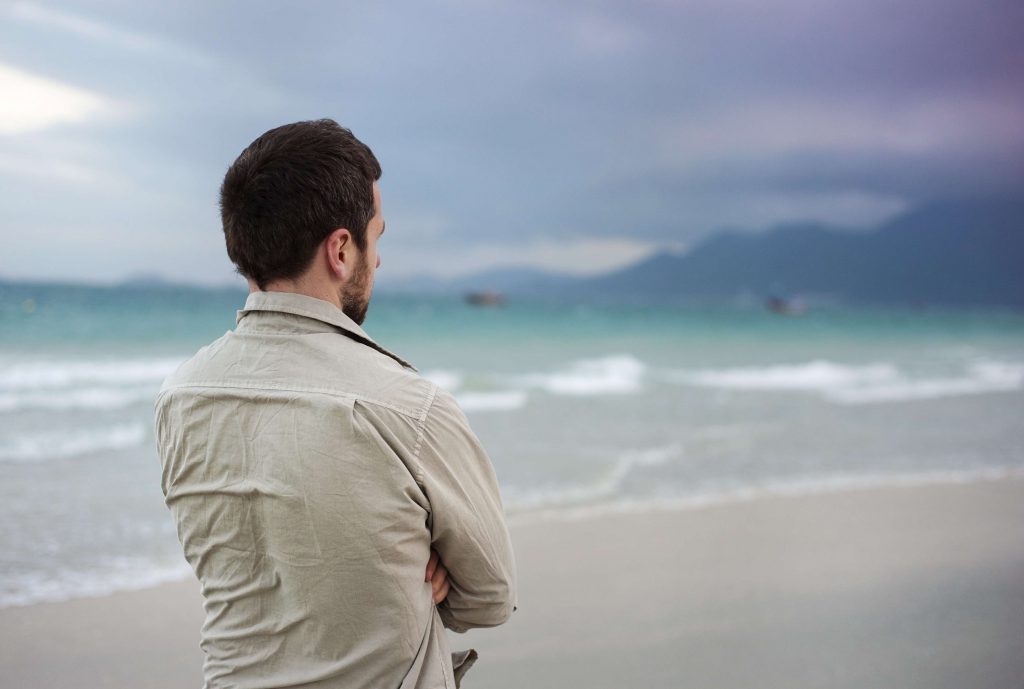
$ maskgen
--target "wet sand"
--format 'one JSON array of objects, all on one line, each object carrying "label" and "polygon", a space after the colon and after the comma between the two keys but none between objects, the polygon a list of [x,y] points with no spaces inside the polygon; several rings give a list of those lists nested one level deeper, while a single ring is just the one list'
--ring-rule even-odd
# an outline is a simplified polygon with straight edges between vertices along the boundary
[{"label": "wet sand", "polygon": [[[700,509],[514,524],[513,532],[520,572],[520,608],[505,627],[451,636],[452,649],[476,647],[481,657],[465,678],[463,687],[694,687],[777,688],[823,687],[1020,689],[1024,684],[1024,480],[1008,479],[965,484],[878,488],[791,498],[767,498]],[[107,597],[0,610],[0,686],[23,689],[200,687],[202,658],[197,643],[203,613],[197,584],[188,581]]]}]

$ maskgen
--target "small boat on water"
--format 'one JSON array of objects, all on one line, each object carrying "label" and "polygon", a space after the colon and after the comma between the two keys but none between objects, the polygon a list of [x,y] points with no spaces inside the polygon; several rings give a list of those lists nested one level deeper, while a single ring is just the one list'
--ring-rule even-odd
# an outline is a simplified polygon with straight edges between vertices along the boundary
[{"label": "small boat on water", "polygon": [[489,307],[496,307],[504,305],[505,301],[505,297],[500,293],[492,291],[469,292],[464,296],[467,303],[474,306]]},{"label": "small boat on water", "polygon": [[794,316],[798,316],[804,314],[807,309],[806,304],[798,298],[790,299],[778,296],[771,296],[765,302],[765,308],[771,312],[781,315]]}]

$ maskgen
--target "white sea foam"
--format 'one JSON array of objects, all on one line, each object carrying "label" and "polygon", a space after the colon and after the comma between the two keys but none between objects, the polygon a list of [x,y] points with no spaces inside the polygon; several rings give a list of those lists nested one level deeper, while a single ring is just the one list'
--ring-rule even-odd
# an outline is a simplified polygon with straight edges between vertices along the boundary
[{"label": "white sea foam", "polygon": [[620,456],[598,480],[590,484],[584,485],[553,487],[543,487],[521,491],[510,489],[505,492],[507,499],[506,506],[510,512],[531,511],[545,508],[584,504],[609,499],[618,495],[629,475],[640,468],[664,465],[681,455],[682,449],[677,443],[669,445],[627,452]]},{"label": "white sea foam", "polygon": [[146,438],[146,428],[141,424],[129,424],[102,428],[98,428],[64,432],[58,431],[54,432],[14,435],[5,440],[0,447],[0,461],[13,462],[34,462],[72,457],[107,450],[135,447],[143,444]]},{"label": "white sea foam", "polygon": [[529,390],[539,389],[555,395],[576,396],[590,396],[633,393],[641,389],[647,366],[631,355],[619,354],[598,358],[581,359],[571,362],[563,368],[550,372],[507,376],[495,374],[480,376],[478,382],[505,388],[501,390],[474,390],[475,385],[467,385],[465,373],[449,369],[436,369],[425,371],[422,376],[455,395],[461,406],[468,411],[516,410],[527,404]]},{"label": "white sea foam", "polygon": [[161,381],[176,370],[184,359],[178,358],[159,358],[116,361],[34,361],[11,364],[0,370],[0,391],[53,389],[95,384],[106,385],[132,384]]},{"label": "white sea foam", "polygon": [[0,608],[30,605],[47,602],[57,602],[81,598],[106,596],[121,591],[146,589],[168,582],[182,580],[190,576],[191,570],[185,561],[174,565],[158,566],[142,558],[130,557],[114,557],[94,572],[84,572],[77,569],[50,574],[35,572],[18,575],[5,575],[0,578]]},{"label": "white sea foam", "polygon": [[510,522],[517,524],[545,521],[573,521],[620,514],[699,510],[769,498],[790,498],[884,488],[912,487],[936,485],[951,485],[1024,478],[1024,467],[988,467],[984,468],[909,473],[845,474],[798,477],[765,482],[757,485],[716,489],[694,494],[680,495],[676,497],[652,499],[620,497],[606,500],[594,499],[584,501],[540,502],[529,510],[510,511]]},{"label": "white sea foam", "polygon": [[561,370],[551,373],[526,375],[515,380],[518,384],[528,387],[536,387],[557,395],[585,396],[632,393],[641,390],[647,365],[627,353],[599,358],[577,360]]},{"label": "white sea foam", "polygon": [[422,377],[432,382],[441,388],[449,392],[454,393],[462,384],[463,378],[463,374],[457,371],[445,369],[433,369],[422,372]]},{"label": "white sea foam", "polygon": [[859,385],[886,383],[899,379],[900,374],[895,366],[885,363],[862,365],[845,365],[823,360],[816,360],[800,364],[702,370],[673,376],[678,380],[701,386],[742,390],[788,390],[825,391]]},{"label": "white sea foam", "polygon": [[456,399],[462,409],[468,412],[493,411],[510,411],[522,408],[526,405],[528,398],[528,392],[520,390],[510,391],[478,392],[466,392],[457,394]]},{"label": "white sea foam", "polygon": [[25,409],[52,409],[56,410],[77,409],[116,409],[123,408],[142,401],[153,401],[158,387],[154,384],[143,387],[120,388],[116,387],[99,387],[75,388],[64,390],[24,391],[0,393],[0,412],[7,412]]},{"label": "white sea foam", "polygon": [[1011,391],[1024,389],[1024,366],[990,362],[973,364],[964,375],[958,377],[919,379],[915,380],[906,378],[868,386],[843,388],[828,391],[827,397],[832,401],[843,404],[863,404],[931,399]]},{"label": "white sea foam", "polygon": [[1024,389],[1024,365],[993,361],[983,361],[970,364],[962,374],[955,376],[933,377],[912,377],[890,363],[877,363],[862,365],[848,365],[822,360],[800,364],[699,370],[690,372],[676,372],[668,376],[670,380],[698,386],[732,390],[813,392],[837,404],[864,404],[908,401],[1019,390]]}]

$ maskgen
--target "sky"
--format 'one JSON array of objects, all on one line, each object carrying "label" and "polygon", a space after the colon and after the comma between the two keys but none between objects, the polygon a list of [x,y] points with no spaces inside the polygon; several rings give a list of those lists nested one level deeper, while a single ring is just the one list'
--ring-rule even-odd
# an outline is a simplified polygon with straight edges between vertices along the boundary
[{"label": "sky", "polygon": [[420,2],[79,2],[1,2],[0,20],[0,278],[109,282],[140,275],[216,285],[238,281],[224,249],[216,197],[224,172],[243,148],[267,129],[289,122],[331,116],[370,146],[382,163],[382,207],[388,227],[377,284],[418,275],[454,277],[486,269],[519,266],[580,275],[611,271],[659,251],[681,252],[720,230],[761,231],[776,224],[817,221],[862,231],[929,200],[1024,190],[1024,4],[1017,0],[713,0],[558,3],[523,0]]}]

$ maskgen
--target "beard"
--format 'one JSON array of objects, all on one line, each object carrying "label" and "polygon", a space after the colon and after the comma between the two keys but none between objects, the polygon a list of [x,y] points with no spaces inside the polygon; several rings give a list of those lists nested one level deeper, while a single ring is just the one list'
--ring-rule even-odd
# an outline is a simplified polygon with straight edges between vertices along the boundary
[{"label": "beard", "polygon": [[362,325],[365,319],[369,304],[372,289],[370,272],[368,266],[360,264],[354,271],[341,292],[342,311],[358,325]]}]

